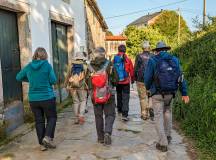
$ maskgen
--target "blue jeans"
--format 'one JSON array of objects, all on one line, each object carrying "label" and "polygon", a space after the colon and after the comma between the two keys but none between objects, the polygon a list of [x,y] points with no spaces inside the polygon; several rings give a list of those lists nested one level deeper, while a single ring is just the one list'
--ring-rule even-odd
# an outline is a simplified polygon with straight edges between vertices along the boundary
[{"label": "blue jeans", "polygon": [[[39,143],[40,144],[42,144],[42,141],[45,136],[47,136],[51,138],[54,138],[55,129],[56,125],[57,118],[56,105],[56,100],[54,97],[53,99],[42,101],[32,101],[30,102],[30,106],[35,118],[35,123],[37,135]],[[45,124],[45,120],[46,118],[46,122]]]}]

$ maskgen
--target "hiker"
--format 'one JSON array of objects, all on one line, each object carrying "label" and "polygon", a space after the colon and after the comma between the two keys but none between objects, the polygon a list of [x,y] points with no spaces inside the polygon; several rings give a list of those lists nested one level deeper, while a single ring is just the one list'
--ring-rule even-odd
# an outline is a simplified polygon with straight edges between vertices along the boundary
[{"label": "hiker", "polygon": [[187,89],[186,82],[183,78],[182,72],[181,72],[179,59],[168,52],[171,48],[161,41],[162,42],[158,42],[156,47],[154,50],[156,55],[154,57],[150,58],[144,75],[144,80],[146,88],[149,91],[152,98],[152,106],[154,110],[155,125],[159,140],[155,147],[162,152],[166,152],[168,150],[167,146],[171,143],[172,115],[172,101],[179,87],[181,92],[184,103],[189,103],[189,96],[187,96]]},{"label": "hiker", "polygon": [[149,41],[144,41],[142,46],[143,50],[144,51],[136,56],[136,57],[134,69],[134,75],[137,86],[137,89],[140,101],[141,113],[141,117],[143,120],[147,120],[149,117],[149,107],[150,109],[149,103],[150,105],[149,101],[152,99],[149,99],[147,93],[144,83],[144,72],[146,67],[148,63],[149,58],[152,56],[150,52],[150,46]]},{"label": "hiker", "polygon": [[75,56],[74,58],[69,66],[67,74],[65,81],[65,86],[69,92],[72,98],[72,103],[75,115],[76,116],[74,124],[78,124],[83,125],[85,121],[84,115],[86,107],[87,95],[87,91],[88,87],[86,83],[86,79],[87,65],[85,62],[86,59],[83,53],[84,52],[76,52]]},{"label": "hiker", "polygon": [[[29,88],[28,97],[31,109],[34,115],[35,119],[35,123],[37,135],[40,146],[41,151],[45,151],[49,148],[57,148],[53,141],[57,118],[56,105],[56,97],[54,93],[52,85],[54,85],[57,80],[55,74],[51,65],[49,64],[47,59],[48,57],[46,50],[40,47],[35,50],[32,61],[26,66],[17,74],[16,78],[18,81],[29,82]],[[45,123],[45,118],[46,120],[47,123]]]},{"label": "hiker", "polygon": [[118,113],[122,115],[122,121],[128,121],[129,104],[130,94],[130,83],[134,84],[134,70],[133,65],[131,60],[126,54],[126,46],[124,45],[120,45],[118,48],[118,55],[117,53],[114,57],[113,63],[113,67],[116,79],[116,83],[117,99],[117,105]]},{"label": "hiker", "polygon": [[[88,113],[88,101],[89,95],[89,91],[87,90],[86,100],[85,113]],[[88,52],[83,52],[83,54],[85,58],[85,63],[88,65],[90,62],[89,57],[87,53]]]},{"label": "hiker", "polygon": [[[88,68],[89,70],[89,75],[90,83],[89,88],[91,91],[91,96],[94,110],[96,126],[97,133],[98,139],[98,143],[100,143],[106,145],[111,145],[112,141],[111,138],[114,120],[115,120],[115,106],[112,98],[110,89],[111,87],[110,79],[111,69],[111,62],[105,58],[105,54],[106,52],[104,48],[102,47],[97,47],[93,53],[93,59],[92,59]],[[103,115],[105,115],[105,120],[103,116]]]}]

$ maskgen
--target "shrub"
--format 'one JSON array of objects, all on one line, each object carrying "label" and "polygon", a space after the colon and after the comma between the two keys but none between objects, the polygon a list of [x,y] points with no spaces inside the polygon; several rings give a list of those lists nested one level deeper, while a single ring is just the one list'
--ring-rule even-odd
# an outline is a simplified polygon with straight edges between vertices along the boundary
[{"label": "shrub", "polygon": [[200,36],[178,48],[176,51],[181,58],[186,77],[188,79],[189,87],[189,94],[191,101],[189,105],[185,105],[181,102],[177,100],[175,106],[174,113],[178,121],[180,121],[181,125],[184,130],[186,134],[190,136],[196,140],[198,146],[204,154],[204,159],[216,159],[216,95],[216,45],[216,29],[215,25],[208,28],[210,29],[199,34]]}]

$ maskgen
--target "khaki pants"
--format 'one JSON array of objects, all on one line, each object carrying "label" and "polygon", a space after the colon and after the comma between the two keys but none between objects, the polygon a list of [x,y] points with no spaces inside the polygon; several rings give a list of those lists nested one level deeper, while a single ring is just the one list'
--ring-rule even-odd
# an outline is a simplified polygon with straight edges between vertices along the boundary
[{"label": "khaki pants", "polygon": [[154,95],[152,98],[152,107],[154,110],[155,126],[157,133],[159,137],[159,141],[160,145],[167,146],[168,144],[167,136],[171,136],[172,122],[172,103],[173,95],[165,95],[164,97],[161,95]]},{"label": "khaki pants", "polygon": [[136,82],[137,86],[137,89],[140,101],[141,112],[141,116],[146,117],[150,116],[148,114],[148,110],[151,106],[151,99],[149,99],[147,93],[146,89],[144,85],[144,83],[140,82]]},{"label": "khaki pants", "polygon": [[77,117],[83,117],[85,112],[87,97],[87,91],[83,89],[79,89],[81,90],[71,90],[70,93],[72,97],[73,102],[74,112]]}]

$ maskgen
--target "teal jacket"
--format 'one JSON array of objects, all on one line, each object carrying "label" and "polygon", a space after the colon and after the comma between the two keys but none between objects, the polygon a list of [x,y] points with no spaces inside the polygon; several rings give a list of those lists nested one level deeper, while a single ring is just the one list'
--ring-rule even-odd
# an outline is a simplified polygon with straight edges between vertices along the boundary
[{"label": "teal jacket", "polygon": [[28,92],[29,101],[41,101],[48,100],[54,98],[55,98],[55,93],[54,93],[52,85],[54,85],[55,84],[57,80],[54,72],[51,65],[49,64],[47,60],[34,60],[31,62],[26,66],[17,74],[16,79],[19,81],[29,82],[29,94]]}]

